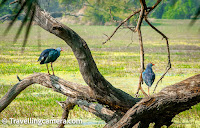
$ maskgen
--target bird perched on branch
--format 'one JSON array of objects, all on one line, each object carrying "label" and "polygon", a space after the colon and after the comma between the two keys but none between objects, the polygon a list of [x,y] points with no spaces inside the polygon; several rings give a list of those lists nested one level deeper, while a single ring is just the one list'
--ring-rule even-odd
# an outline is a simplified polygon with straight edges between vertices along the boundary
[{"label": "bird perched on branch", "polygon": [[40,61],[40,64],[46,64],[47,69],[49,74],[50,74],[49,71],[48,67],[48,63],[51,63],[51,66],[53,73],[54,76],[53,65],[52,64],[55,60],[56,62],[56,59],[60,56],[60,52],[64,50],[63,49],[59,47],[60,48],[52,49],[46,49],[41,53],[39,58],[38,61]]},{"label": "bird perched on branch", "polygon": [[153,66],[155,65],[151,63],[148,63],[145,70],[142,74],[142,77],[144,81],[148,87],[148,96],[149,94],[149,89],[152,85],[155,79],[155,74],[152,69],[152,65]]}]

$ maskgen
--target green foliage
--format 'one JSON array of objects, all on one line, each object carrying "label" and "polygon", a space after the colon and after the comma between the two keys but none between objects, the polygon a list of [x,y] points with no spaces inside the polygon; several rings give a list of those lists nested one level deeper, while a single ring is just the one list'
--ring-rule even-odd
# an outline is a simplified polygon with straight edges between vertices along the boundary
[{"label": "green foliage", "polygon": [[161,3],[161,5],[157,8],[155,10],[152,14],[152,16],[156,18],[171,19],[188,19],[192,18],[195,14],[196,10],[197,11],[199,4],[199,0],[194,1],[192,0],[178,0],[175,2],[171,0],[169,0],[163,3]]},{"label": "green foliage", "polygon": [[[82,8],[85,6],[87,7],[85,11],[85,13],[86,17],[82,18],[87,22],[91,22],[92,24],[96,24],[103,25],[107,22],[111,22],[111,17],[109,13],[109,9],[111,9],[114,20],[120,21],[123,20],[132,13],[133,10],[137,10],[140,6],[140,5],[139,1],[127,0],[117,1],[119,0],[106,0],[108,1],[102,0],[66,0],[60,0],[60,2],[66,6],[68,12],[77,12]],[[160,3],[157,8],[153,11],[149,17],[153,18],[162,19],[160,18],[167,19],[188,19],[192,18],[195,14],[197,10],[199,5],[199,1],[187,0],[176,0],[178,1],[172,0],[167,0]],[[153,6],[156,2],[158,0],[146,0],[146,3],[148,7]],[[137,19],[137,15],[128,21],[128,25],[129,24],[135,25]]]},{"label": "green foliage", "polygon": [[86,1],[87,0],[58,0],[61,6],[64,7],[65,7],[66,11],[71,13],[75,11],[77,11],[82,8],[84,4]]},{"label": "green foliage", "polygon": [[[123,1],[115,0],[58,0],[60,1],[54,0],[38,0],[39,3],[42,8],[49,12],[57,12],[64,11],[76,14],[78,11],[85,7],[86,7],[86,9],[84,13],[85,17],[84,16],[83,21],[89,22],[93,24],[96,24],[103,25],[108,22],[111,22],[111,17],[109,13],[109,9],[111,9],[114,20],[120,21],[124,19],[131,14],[133,10],[137,10],[140,6],[140,5],[139,1],[135,0],[121,0]],[[159,18],[168,19],[189,19],[193,17],[194,17],[195,13],[196,13],[199,6],[199,0],[194,1],[192,0],[166,0],[162,2],[161,2],[157,8],[153,11],[149,17],[152,18],[156,18],[161,19]],[[9,7],[9,3],[13,1],[11,0],[7,0],[6,4],[3,5],[0,9],[0,17],[5,15],[8,14],[15,14],[17,10],[14,10],[14,7],[18,4],[10,5]],[[135,25],[138,17],[139,16],[135,16],[129,20],[128,23],[129,24]],[[152,6],[158,0],[146,0],[146,3],[148,7]],[[1,3],[2,0],[0,0]]]},{"label": "green foliage", "polygon": [[[9,7],[9,3],[12,2],[13,2],[13,0],[10,0],[6,1],[6,3],[0,7],[0,17],[8,14],[15,14],[16,12],[16,10],[14,10],[15,6],[16,5],[10,5]],[[0,0],[0,4],[2,1],[4,0]]]},{"label": "green foliage", "polygon": [[[115,20],[120,21],[124,19],[132,13],[132,10],[136,9],[134,8],[135,6],[133,1],[125,0],[121,1],[115,0],[103,1],[98,1],[98,3],[96,3],[96,1],[89,0],[89,4],[92,6],[88,6],[86,10],[86,13],[87,17],[85,17],[85,20],[88,21],[99,24],[104,24],[111,21],[111,18],[109,10],[111,10],[111,13],[114,19]],[[134,22],[135,17],[134,17],[128,22]]]},{"label": "green foliage", "polygon": [[38,0],[38,2],[41,8],[44,9],[49,12],[57,12],[64,11],[64,8],[62,7],[61,6],[58,1],[59,0]]},{"label": "green foliage", "polygon": [[[44,9],[49,12],[57,12],[62,11],[65,9],[61,7],[60,8],[59,2],[56,0],[51,0],[47,1],[49,0],[46,1],[42,0],[38,0],[39,3],[42,9]],[[12,2],[14,1],[12,0],[7,0],[5,4],[0,7],[0,17],[8,14],[17,14],[17,13],[19,9],[19,7],[17,8],[14,7],[19,6],[18,4],[8,5]],[[2,1],[4,0],[0,0],[0,4]],[[19,20],[19,17],[18,18]]]}]

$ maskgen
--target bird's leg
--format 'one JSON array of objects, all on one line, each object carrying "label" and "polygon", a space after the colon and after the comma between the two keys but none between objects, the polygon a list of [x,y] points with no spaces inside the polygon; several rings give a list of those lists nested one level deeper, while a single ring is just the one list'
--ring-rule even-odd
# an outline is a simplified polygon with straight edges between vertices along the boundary
[{"label": "bird's leg", "polygon": [[52,64],[52,63],[51,61],[51,66],[53,73],[53,75],[55,75],[54,72]]},{"label": "bird's leg", "polygon": [[148,96],[150,96],[149,89],[149,85],[148,88]]},{"label": "bird's leg", "polygon": [[48,67],[48,64],[46,64],[46,65],[48,72],[49,76],[50,74]]}]

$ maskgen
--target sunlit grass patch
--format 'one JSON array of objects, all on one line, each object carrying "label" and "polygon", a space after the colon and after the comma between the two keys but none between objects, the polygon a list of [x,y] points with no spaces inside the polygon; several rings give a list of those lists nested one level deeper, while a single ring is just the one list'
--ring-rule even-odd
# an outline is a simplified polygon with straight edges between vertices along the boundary
[{"label": "sunlit grass patch", "polygon": [[[6,28],[7,23],[0,24],[1,31],[0,32],[1,41],[0,39],[0,96],[3,97],[8,90],[18,82],[16,75],[17,75],[22,79],[36,72],[47,73],[46,65],[40,65],[37,61],[40,54],[44,49],[62,47],[64,50],[59,58],[53,63],[55,75],[61,78],[70,81],[86,85],[79,70],[79,65],[70,48],[64,41],[34,25],[32,29],[24,53],[21,52],[21,48],[25,31],[23,31],[17,42],[12,42],[19,26],[17,25],[9,32],[7,36],[3,36],[3,32]],[[116,33],[110,41],[103,45],[102,44],[107,38],[104,34],[110,35],[117,26],[95,26],[73,25],[68,25],[76,32],[87,42],[97,66],[99,70],[108,81],[114,86],[134,96],[137,89],[140,72],[140,49],[138,39],[138,35],[127,30],[122,29]],[[168,85],[171,85],[187,78],[200,72],[200,39],[198,30],[199,24],[190,28],[189,30],[186,24],[190,21],[172,20],[155,20],[154,22],[159,23],[156,27],[164,33],[169,39],[172,67],[161,82],[159,84],[156,90],[156,93]],[[32,85],[26,89],[0,114],[0,119],[6,117],[24,118],[28,117],[49,118],[60,118],[63,110],[55,101],[65,101],[66,97],[40,85]],[[150,90],[151,95],[156,83],[160,77],[165,71],[167,64],[167,50],[165,40],[162,40],[162,37],[148,26],[142,26],[143,38],[145,57],[145,65],[150,62],[154,63],[156,65],[152,68],[155,72],[156,78],[154,83]],[[172,127],[183,127],[190,126],[198,127],[200,123],[198,121],[200,118],[200,104],[197,104],[189,110],[181,113],[175,118]],[[70,112],[69,118],[88,119],[93,119],[98,121],[101,120],[92,114],[85,111],[76,106],[73,111]],[[142,86],[147,93],[147,87],[144,83]],[[40,31],[42,36],[38,40],[38,31]],[[93,127],[103,127],[103,125],[96,125]],[[40,49],[38,46],[39,40],[41,44]],[[49,67],[51,75],[53,73]],[[140,97],[143,97],[140,91]],[[83,127],[81,126],[73,126],[76,127]]]}]

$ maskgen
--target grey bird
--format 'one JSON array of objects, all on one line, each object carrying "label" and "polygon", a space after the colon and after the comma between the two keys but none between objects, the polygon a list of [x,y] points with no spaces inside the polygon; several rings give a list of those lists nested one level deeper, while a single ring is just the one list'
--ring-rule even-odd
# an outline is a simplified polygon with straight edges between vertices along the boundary
[{"label": "grey bird", "polygon": [[38,61],[40,61],[40,64],[46,64],[47,69],[49,74],[50,74],[49,71],[48,67],[48,63],[51,63],[51,67],[53,72],[53,76],[54,74],[55,76],[52,63],[57,60],[57,59],[60,55],[60,52],[64,50],[63,49],[59,47],[55,49],[46,49],[41,53],[39,58]]},{"label": "grey bird", "polygon": [[149,89],[152,85],[155,79],[155,74],[152,69],[152,65],[153,66],[155,65],[151,63],[148,63],[145,70],[142,74],[142,77],[144,81],[148,87],[148,96],[149,94]]}]

